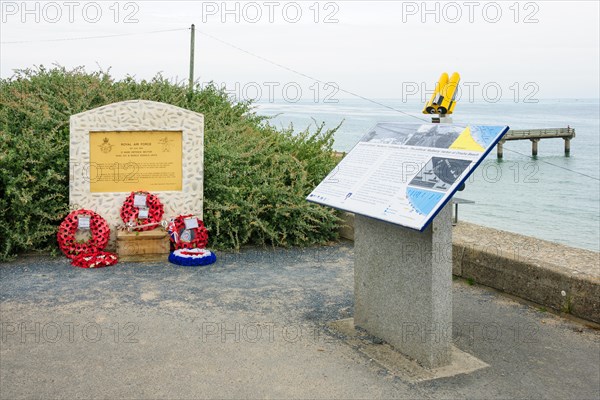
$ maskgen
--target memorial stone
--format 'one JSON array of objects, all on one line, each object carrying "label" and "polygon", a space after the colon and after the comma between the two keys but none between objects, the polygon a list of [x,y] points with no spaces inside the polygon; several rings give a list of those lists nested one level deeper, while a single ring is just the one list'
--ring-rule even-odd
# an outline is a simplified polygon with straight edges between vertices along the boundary
[{"label": "memorial stone", "polygon": [[84,208],[94,210],[107,220],[111,228],[111,247],[116,237],[115,226],[121,222],[119,211],[124,199],[133,191],[149,191],[159,196],[165,208],[165,217],[191,213],[202,220],[203,214],[203,149],[204,115],[171,105],[147,100],[130,100],[107,105],[71,116],[70,121],[70,175],[69,200],[71,208]]}]

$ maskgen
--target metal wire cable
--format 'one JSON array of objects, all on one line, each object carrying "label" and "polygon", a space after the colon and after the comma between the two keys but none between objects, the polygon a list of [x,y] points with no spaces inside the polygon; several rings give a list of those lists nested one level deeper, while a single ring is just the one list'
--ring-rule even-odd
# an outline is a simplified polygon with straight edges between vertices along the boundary
[{"label": "metal wire cable", "polygon": [[107,35],[94,36],[80,37],[67,38],[47,39],[26,40],[18,41],[8,41],[0,42],[0,44],[21,44],[25,43],[48,42],[73,41],[80,40],[100,39],[107,38],[142,35],[169,32],[189,30],[189,28],[180,28],[176,29],[160,30],[153,31],[130,33]]},{"label": "metal wire cable", "polygon": [[[68,41],[85,40],[109,38],[150,34],[179,31],[190,30],[190,28],[176,28],[178,29],[157,30],[153,31],[119,34],[94,36],[67,38],[48,39],[13,41],[8,41],[0,42],[0,44],[17,44],[41,42],[53,42]],[[215,36],[196,29],[196,32],[237,50],[268,63],[298,75],[319,83],[326,85],[328,83],[309,75],[249,51]],[[426,122],[431,122],[427,119],[416,116],[396,108],[345,89],[338,86],[337,89],[342,92],[371,103],[416,119]],[[600,178],[585,174],[544,160],[538,159],[538,161],[600,182]],[[527,157],[528,155],[511,149],[505,148],[506,151],[512,152]]]},{"label": "metal wire cable", "polygon": [[[200,34],[226,45],[244,53],[271,64],[293,73],[324,85],[328,83],[309,75],[269,59],[246,50],[238,46],[202,31],[196,30]],[[338,87],[340,91],[350,95],[394,111],[419,120],[421,121],[430,122],[430,121],[424,118],[413,115],[406,112],[374,100],[368,98],[351,91]]]},{"label": "metal wire cable", "polygon": [[[249,55],[298,75],[323,84],[327,84],[327,83],[319,79],[286,66],[246,50],[238,46],[228,42],[202,31],[196,30],[196,32],[235,49]],[[348,90],[337,87],[340,91],[369,102],[420,120],[426,122],[431,122],[424,118],[416,116],[382,103],[368,98]],[[585,177],[596,180],[600,180],[599,178],[589,175],[558,165],[549,162],[544,160],[538,159],[538,161]],[[527,155],[511,149],[505,148],[505,150],[522,155],[527,156]]]}]

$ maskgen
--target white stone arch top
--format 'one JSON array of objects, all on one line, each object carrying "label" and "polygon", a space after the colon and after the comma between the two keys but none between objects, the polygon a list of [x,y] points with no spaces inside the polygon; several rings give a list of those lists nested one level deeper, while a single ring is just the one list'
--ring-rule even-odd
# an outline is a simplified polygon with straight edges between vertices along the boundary
[{"label": "white stone arch top", "polygon": [[182,191],[152,191],[160,197],[165,207],[165,218],[184,214],[194,214],[199,218],[203,218],[203,172],[204,118],[201,114],[168,104],[144,100],[132,100],[114,103],[70,116],[70,194],[69,199],[71,207],[92,209],[103,216],[113,228],[120,221],[119,210],[128,192],[113,192],[91,193],[90,188],[89,170],[90,160],[90,132],[104,131],[108,132],[131,131],[182,131]]}]

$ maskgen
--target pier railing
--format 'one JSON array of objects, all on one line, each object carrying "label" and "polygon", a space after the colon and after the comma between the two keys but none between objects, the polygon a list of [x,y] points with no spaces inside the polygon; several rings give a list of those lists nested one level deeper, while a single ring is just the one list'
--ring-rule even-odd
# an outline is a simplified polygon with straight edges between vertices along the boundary
[{"label": "pier railing", "polygon": [[517,140],[530,140],[532,143],[532,156],[537,156],[538,152],[538,143],[541,139],[560,138],[564,139],[564,152],[567,157],[570,153],[570,140],[576,136],[574,128],[569,127],[565,128],[532,129],[522,130],[509,130],[507,133],[497,145],[497,158],[503,158],[503,145],[506,141]]}]

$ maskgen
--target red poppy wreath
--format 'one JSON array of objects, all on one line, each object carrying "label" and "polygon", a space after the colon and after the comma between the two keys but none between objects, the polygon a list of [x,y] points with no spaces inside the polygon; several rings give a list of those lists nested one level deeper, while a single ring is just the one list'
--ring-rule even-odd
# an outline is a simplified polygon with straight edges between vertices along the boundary
[{"label": "red poppy wreath", "polygon": [[[145,191],[140,191],[136,192],[133,192],[127,197],[122,206],[120,212],[121,219],[126,225],[132,223],[136,230],[146,231],[155,229],[161,222],[164,212],[164,207],[157,196]],[[139,225],[151,225],[136,228]],[[136,197],[138,200],[136,203]]]},{"label": "red poppy wreath", "polygon": [[[68,258],[73,259],[82,254],[87,254],[102,251],[106,246],[109,240],[110,230],[109,226],[105,219],[93,211],[84,209],[71,212],[63,221],[58,228],[57,239],[60,249]],[[89,230],[91,237],[85,241],[77,240],[76,233],[80,226],[79,217],[89,217]]]}]

